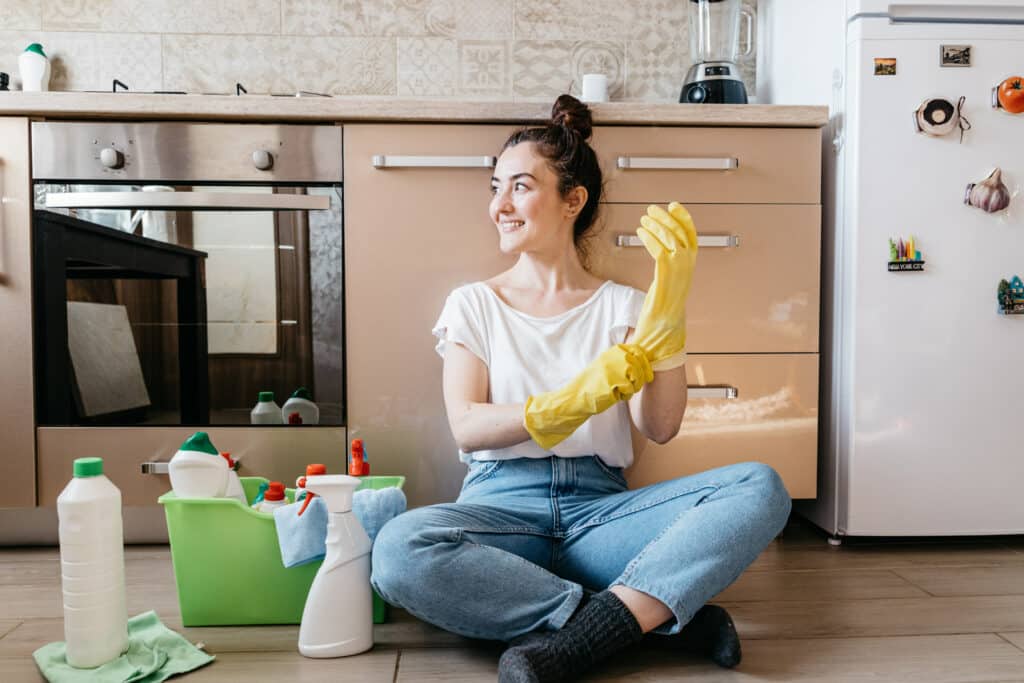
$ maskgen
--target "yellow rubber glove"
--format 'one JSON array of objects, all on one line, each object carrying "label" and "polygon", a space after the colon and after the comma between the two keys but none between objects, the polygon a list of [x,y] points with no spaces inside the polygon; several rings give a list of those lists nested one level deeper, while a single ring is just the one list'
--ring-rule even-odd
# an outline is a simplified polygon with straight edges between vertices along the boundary
[{"label": "yellow rubber glove", "polygon": [[628,399],[653,378],[653,372],[643,349],[634,344],[617,344],[606,349],[578,375],[561,389],[529,397],[524,408],[524,425],[536,443],[549,450],[568,437],[591,416],[602,412],[621,400]]},{"label": "yellow rubber glove", "polygon": [[697,232],[689,212],[681,204],[675,202],[668,204],[668,212],[656,205],[649,206],[636,232],[655,261],[654,278],[645,299],[631,342],[643,348],[654,370],[665,370],[682,365],[685,361],[686,327],[686,303],[698,251]]}]

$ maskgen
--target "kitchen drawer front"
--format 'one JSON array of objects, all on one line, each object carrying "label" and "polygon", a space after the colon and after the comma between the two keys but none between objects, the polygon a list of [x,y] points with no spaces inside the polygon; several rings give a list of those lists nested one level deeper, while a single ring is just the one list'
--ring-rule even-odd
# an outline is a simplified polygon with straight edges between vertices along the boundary
[{"label": "kitchen drawer front", "polygon": [[[493,169],[477,164],[487,155],[496,155],[514,127],[483,125],[418,125],[358,124],[344,127],[345,159],[345,280],[348,425],[354,438],[364,438],[374,473],[407,475],[405,491],[411,507],[455,499],[465,472],[447,419],[442,392],[442,359],[437,355],[431,331],[450,292],[459,285],[484,280],[510,267],[516,259],[500,252],[497,230],[487,215]],[[376,157],[395,160],[396,166],[374,166]]]},{"label": "kitchen drawer front", "polygon": [[796,128],[774,129],[762,128],[595,127],[594,144],[607,180],[606,202],[665,203],[669,201],[712,203],[795,203],[816,204],[820,202],[821,132],[818,128]]},{"label": "kitchen drawer front", "polygon": [[[73,461],[80,457],[95,456],[104,458],[104,474],[121,490],[122,505],[156,505],[158,497],[171,489],[168,474],[143,474],[142,463],[167,463],[182,444],[196,430],[186,427],[38,427],[37,434],[39,506],[54,506],[57,497],[72,477]],[[243,428],[210,428],[206,430],[214,446],[241,461],[239,476],[259,476],[281,481],[291,488],[309,463],[325,463],[331,473],[344,473],[347,450],[347,436],[345,427],[247,427]]]},{"label": "kitchen drawer front", "polygon": [[[687,348],[692,353],[813,353],[818,352],[820,264],[820,207],[816,205],[724,205],[688,204],[702,243],[687,306]],[[602,227],[589,245],[594,274],[647,291],[654,273],[654,262],[634,233],[647,205],[621,204],[602,206]],[[621,240],[628,240],[631,246],[618,246]]]},{"label": "kitchen drawer front", "polygon": [[[635,447],[635,463],[627,472],[630,487],[634,488],[731,464],[750,461],[766,463],[779,472],[792,498],[815,498],[816,492],[818,409],[818,354],[752,354],[748,355],[690,355],[686,368],[691,392],[680,433],[666,445],[641,440]],[[713,387],[734,387],[737,391],[736,398],[697,398],[695,389],[715,393]]]}]

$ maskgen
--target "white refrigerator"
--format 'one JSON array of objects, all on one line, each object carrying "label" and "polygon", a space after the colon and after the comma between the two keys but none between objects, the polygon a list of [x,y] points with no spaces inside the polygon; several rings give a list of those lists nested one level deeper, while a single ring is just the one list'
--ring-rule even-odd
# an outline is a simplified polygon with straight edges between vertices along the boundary
[{"label": "white refrigerator", "polygon": [[[822,344],[819,497],[796,508],[838,540],[845,536],[1021,535],[1024,528],[1024,315],[1000,314],[998,284],[1024,272],[1024,115],[992,108],[993,88],[1009,76],[1024,76],[1024,1],[1006,1],[771,0],[760,3],[761,57],[758,96],[761,103],[830,105],[830,121],[824,135]],[[993,214],[965,203],[966,187],[985,179],[998,166],[1011,197],[1008,209]],[[890,240],[908,242],[913,236],[912,261],[919,251],[924,264],[890,267]],[[971,124],[961,140],[959,125],[940,135],[959,114]],[[935,98],[948,99],[954,110],[936,105]]]}]

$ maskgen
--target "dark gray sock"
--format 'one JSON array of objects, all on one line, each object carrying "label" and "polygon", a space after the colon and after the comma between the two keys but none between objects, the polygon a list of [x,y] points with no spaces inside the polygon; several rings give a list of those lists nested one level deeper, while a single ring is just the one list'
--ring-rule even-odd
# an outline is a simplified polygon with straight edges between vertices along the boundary
[{"label": "dark gray sock", "polygon": [[709,604],[702,607],[690,622],[685,625],[680,633],[668,636],[649,634],[647,640],[661,649],[670,649],[693,653],[707,657],[721,667],[732,668],[740,663],[742,655],[739,637],[731,617],[725,609],[719,606]]},{"label": "dark gray sock", "polygon": [[537,637],[533,636],[507,649],[499,661],[499,683],[551,683],[570,680],[612,654],[642,639],[642,630],[630,611],[612,592],[605,590],[593,596],[560,630]]}]

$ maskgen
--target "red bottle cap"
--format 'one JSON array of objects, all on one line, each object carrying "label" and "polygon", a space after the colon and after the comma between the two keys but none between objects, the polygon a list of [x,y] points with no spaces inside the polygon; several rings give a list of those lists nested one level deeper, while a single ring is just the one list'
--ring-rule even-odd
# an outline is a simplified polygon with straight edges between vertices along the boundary
[{"label": "red bottle cap", "polygon": [[308,464],[305,472],[306,476],[321,475],[327,474],[327,470],[326,465],[322,464]]},{"label": "red bottle cap", "polygon": [[231,457],[229,452],[221,452],[220,455],[225,458],[227,462],[230,469],[235,469],[235,461]]},{"label": "red bottle cap", "polygon": [[352,454],[351,462],[349,464],[349,476],[362,476],[363,469],[365,463],[363,462],[362,453],[354,450]]},{"label": "red bottle cap", "polygon": [[285,499],[285,488],[283,483],[277,481],[269,482],[268,488],[264,495],[264,500],[269,501],[281,501]]}]

